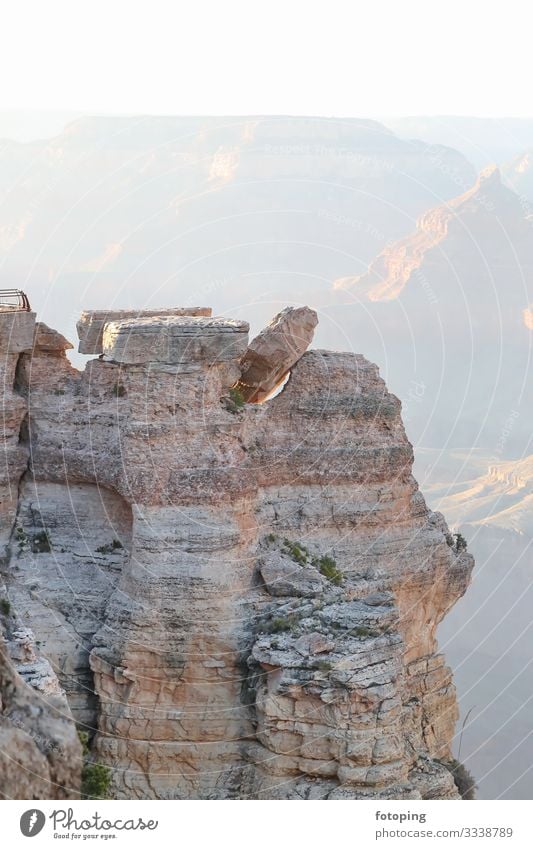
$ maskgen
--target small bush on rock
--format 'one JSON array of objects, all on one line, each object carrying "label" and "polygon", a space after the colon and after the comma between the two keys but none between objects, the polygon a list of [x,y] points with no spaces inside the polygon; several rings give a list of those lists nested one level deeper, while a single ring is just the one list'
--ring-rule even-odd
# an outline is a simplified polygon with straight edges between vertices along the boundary
[{"label": "small bush on rock", "polygon": [[467,549],[467,542],[464,536],[460,533],[454,534],[455,542],[455,549],[457,553]]},{"label": "small bush on rock", "polygon": [[307,548],[299,543],[290,540],[285,537],[283,545],[283,551],[287,554],[296,562],[300,565],[306,565],[309,554]]},{"label": "small bush on rock", "polygon": [[324,555],[323,557],[313,559],[313,563],[325,577],[332,583],[337,586],[342,585],[343,576],[341,571],[337,568],[336,561],[328,555]]},{"label": "small bush on rock", "polygon": [[357,626],[350,631],[354,636],[361,637],[372,636],[372,630],[365,626]]},{"label": "small bush on rock", "polygon": [[106,554],[111,554],[119,550],[123,550],[123,544],[119,540],[115,539],[110,543],[103,545],[95,549],[97,553]]},{"label": "small bush on rock", "polygon": [[88,734],[83,731],[78,731],[78,735],[81,743],[84,762],[82,767],[81,786],[81,798],[87,800],[103,800],[109,798],[109,789],[111,777],[111,773],[109,768],[103,765],[89,760],[90,754],[88,738]]},{"label": "small bush on rock", "polygon": [[273,634],[289,631],[293,631],[296,627],[298,623],[298,617],[294,614],[290,614],[288,615],[275,617],[263,624],[261,629],[264,633]]}]

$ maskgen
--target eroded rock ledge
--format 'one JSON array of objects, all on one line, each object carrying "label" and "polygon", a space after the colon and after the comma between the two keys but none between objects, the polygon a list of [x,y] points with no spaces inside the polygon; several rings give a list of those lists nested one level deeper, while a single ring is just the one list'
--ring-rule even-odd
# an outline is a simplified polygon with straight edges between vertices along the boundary
[{"label": "eroded rock ledge", "polygon": [[[66,360],[67,340],[41,326],[30,344],[4,349],[6,445],[1,524],[4,533],[6,594],[18,617],[16,630],[31,628],[31,664],[39,663],[52,699],[63,698],[67,739],[75,721],[92,731],[95,756],[111,767],[113,795],[122,798],[458,798],[452,777],[440,760],[447,759],[457,713],[452,677],[436,647],[435,627],[467,587],[473,558],[448,545],[445,519],[429,511],[411,473],[413,454],[401,421],[399,400],[389,394],[375,367],[359,355],[302,349],[282,366],[292,374],[281,394],[264,404],[245,404],[235,391],[247,356],[247,323],[215,318],[205,309],[197,315],[178,313],[84,319],[79,328],[83,343],[102,354],[79,373]],[[20,646],[8,664],[25,666]],[[61,779],[65,787],[76,781],[76,772]],[[0,678],[5,681],[8,667],[0,661]],[[24,692],[38,693],[30,679]]]}]

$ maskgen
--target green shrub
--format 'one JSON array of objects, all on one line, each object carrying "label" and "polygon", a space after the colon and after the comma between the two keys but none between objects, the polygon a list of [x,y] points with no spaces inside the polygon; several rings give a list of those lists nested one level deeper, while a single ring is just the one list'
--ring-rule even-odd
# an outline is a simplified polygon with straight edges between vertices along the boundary
[{"label": "green shrub", "polygon": [[120,383],[117,383],[114,388],[114,393],[115,397],[120,398],[124,397],[126,394],[126,389],[124,385]]},{"label": "green shrub", "polygon": [[82,769],[81,792],[81,798],[88,800],[103,800],[109,798],[109,790],[111,777],[110,768],[98,763],[86,762]]},{"label": "green shrub", "polygon": [[268,621],[262,626],[262,630],[266,633],[271,634],[279,633],[294,630],[298,623],[298,617],[294,614],[290,614],[286,616],[278,616]]},{"label": "green shrub", "polygon": [[341,571],[337,568],[336,561],[328,555],[323,555],[322,557],[313,559],[313,564],[318,568],[322,575],[326,577],[330,582],[337,586],[342,585],[343,576]]},{"label": "green shrub", "polygon": [[458,553],[462,551],[467,549],[467,542],[464,536],[460,533],[454,533],[455,541],[455,549]]},{"label": "green shrub", "polygon": [[374,633],[368,627],[364,626],[357,626],[350,631],[354,636],[361,637],[371,636]]},{"label": "green shrub", "polygon": [[97,553],[106,554],[111,554],[118,550],[123,550],[123,544],[119,540],[115,539],[111,543],[103,545],[95,549]]},{"label": "green shrub", "polygon": [[65,394],[65,390],[63,389],[56,389],[55,388],[54,393],[56,396],[64,396]]},{"label": "green shrub", "polygon": [[298,543],[285,538],[283,542],[283,551],[291,557],[294,561],[303,566],[307,564],[309,553],[306,547]]},{"label": "green shrub", "polygon": [[319,660],[317,664],[317,668],[321,671],[328,671],[332,669],[333,665],[331,662],[323,660]]},{"label": "green shrub", "polygon": [[9,615],[11,610],[11,606],[10,602],[7,598],[4,598],[0,599],[0,611],[3,615],[7,616]]},{"label": "green shrub", "polygon": [[17,526],[15,530],[15,539],[17,543],[18,547],[19,555],[20,555],[29,541],[27,536],[24,530],[21,526]]},{"label": "green shrub", "polygon": [[78,731],[78,736],[81,742],[84,761],[82,769],[81,782],[81,798],[87,800],[103,800],[109,798],[109,789],[111,777],[111,773],[109,768],[101,764],[89,760],[90,755],[88,734],[84,731]]},{"label": "green shrub", "polygon": [[290,630],[291,626],[290,620],[286,617],[276,617],[270,621],[267,625],[267,631],[270,633],[277,633],[285,631]]},{"label": "green shrub", "polygon": [[269,533],[266,537],[266,539],[269,543],[273,543],[276,541],[277,537],[273,533]]},{"label": "green shrub", "polygon": [[223,397],[221,400],[227,411],[235,414],[241,411],[245,406],[245,402],[244,397],[238,387],[235,386],[230,389],[228,395]]},{"label": "green shrub", "polygon": [[229,391],[229,396],[234,405],[239,409],[245,407],[245,400],[243,395],[241,391],[236,387],[232,387]]}]

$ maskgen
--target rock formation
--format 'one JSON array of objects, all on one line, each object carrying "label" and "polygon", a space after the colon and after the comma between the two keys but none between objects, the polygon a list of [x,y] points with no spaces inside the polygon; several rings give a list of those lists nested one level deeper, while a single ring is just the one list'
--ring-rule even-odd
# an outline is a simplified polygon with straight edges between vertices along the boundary
[{"label": "rock formation", "polygon": [[316,312],[307,307],[295,308],[287,307],[277,315],[270,323],[250,344],[240,363],[241,373],[238,388],[246,402],[262,403],[280,384],[287,375],[290,369],[300,358],[310,345],[318,319]]},{"label": "rock formation", "polygon": [[117,320],[165,317],[174,316],[211,316],[211,308],[193,307],[191,308],[183,308],[146,310],[98,310],[84,311],[77,323],[77,330],[79,337],[79,353],[95,355],[103,353],[103,332],[106,324]]},{"label": "rock formation", "polygon": [[79,796],[81,761],[81,748],[66,698],[48,658],[41,650],[32,628],[39,632],[40,621],[33,620],[25,606],[18,609],[13,605],[14,588],[24,588],[24,602],[34,594],[33,575],[25,586],[16,557],[27,547],[37,551],[43,527],[30,539],[25,535],[16,519],[19,508],[19,482],[28,465],[30,447],[24,437],[28,411],[27,399],[20,391],[20,367],[25,351],[38,353],[41,345],[47,356],[54,356],[57,346],[72,347],[63,337],[40,324],[35,327],[35,314],[31,312],[0,310],[0,348],[2,375],[2,407],[4,438],[0,504],[0,687],[0,797],[26,799],[54,799],[75,798]]},{"label": "rock formation", "polygon": [[5,565],[9,600],[34,634],[80,725],[91,729],[94,755],[112,769],[112,792],[118,798],[458,798],[457,789],[446,766],[456,715],[454,687],[435,640],[436,625],[468,586],[472,557],[453,548],[442,516],[429,512],[412,476],[412,450],[402,426],[399,401],[388,392],[375,367],[359,355],[312,350],[291,361],[291,377],[281,393],[265,404],[244,405],[233,390],[246,358],[248,324],[237,320],[175,314],[112,319],[98,330],[103,352],[79,373],[68,364],[65,339],[41,327],[32,349],[13,356],[9,378],[17,383],[3,401],[14,437],[6,478],[13,495],[5,501],[4,528],[12,528]]}]

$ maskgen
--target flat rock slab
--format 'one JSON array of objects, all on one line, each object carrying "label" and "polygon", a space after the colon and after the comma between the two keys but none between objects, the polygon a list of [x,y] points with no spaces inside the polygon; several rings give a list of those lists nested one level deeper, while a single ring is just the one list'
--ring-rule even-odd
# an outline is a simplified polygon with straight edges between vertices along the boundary
[{"label": "flat rock slab", "polygon": [[105,325],[110,322],[126,319],[137,319],[152,317],[179,316],[199,316],[210,317],[212,313],[211,307],[177,307],[175,308],[166,308],[139,310],[100,310],[84,311],[77,323],[77,330],[79,338],[79,353],[86,354],[99,355],[103,353],[103,333]]},{"label": "flat rock slab", "polygon": [[272,393],[291,369],[306,351],[313,338],[315,328],[318,323],[317,313],[308,306],[297,308],[287,307],[274,317],[270,323],[250,344],[241,361],[241,378],[238,387],[245,401],[255,403],[261,403]]},{"label": "flat rock slab", "polygon": [[103,353],[106,358],[117,363],[128,364],[162,363],[180,365],[201,363],[207,367],[240,359],[247,347],[249,326],[247,322],[222,318],[174,316],[127,319],[106,323],[103,337]]},{"label": "flat rock slab", "polygon": [[35,312],[20,310],[8,309],[0,309],[0,353],[19,353],[33,349],[36,316]]}]

